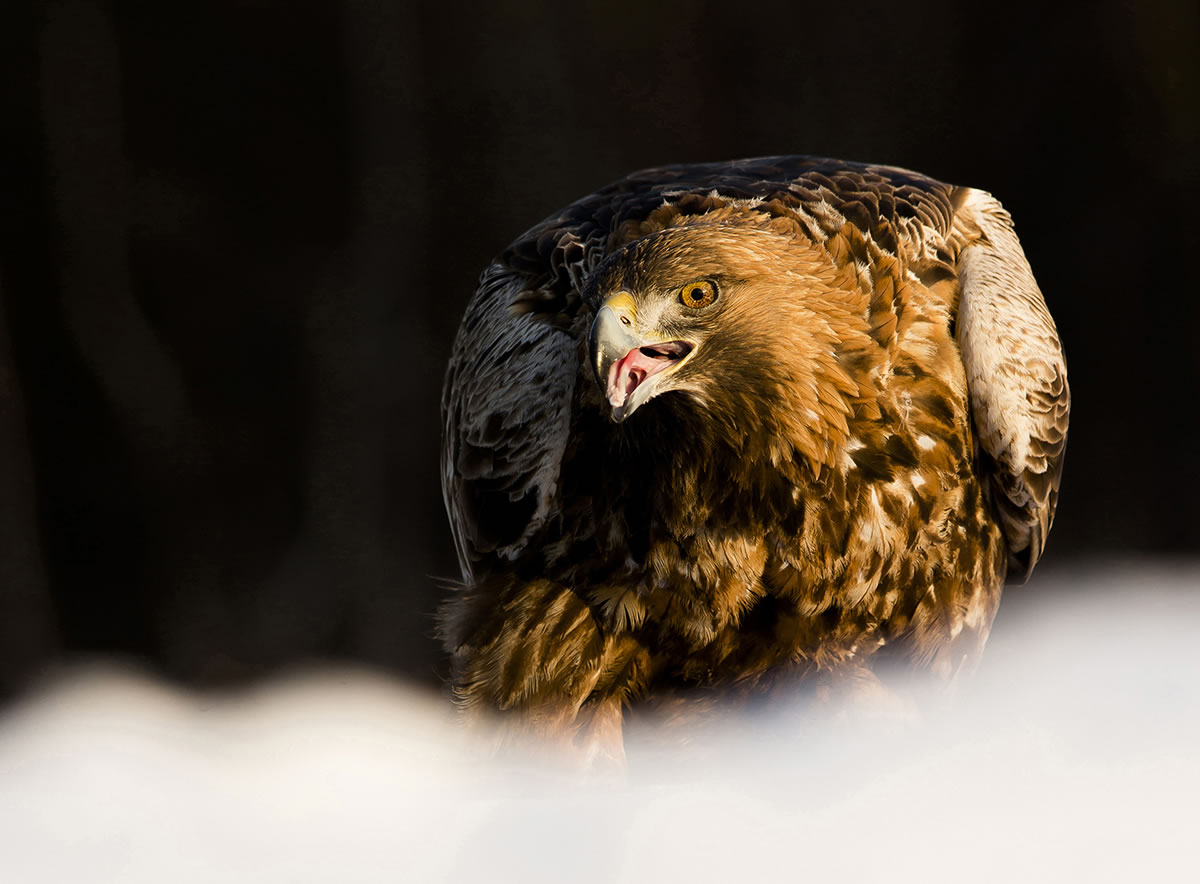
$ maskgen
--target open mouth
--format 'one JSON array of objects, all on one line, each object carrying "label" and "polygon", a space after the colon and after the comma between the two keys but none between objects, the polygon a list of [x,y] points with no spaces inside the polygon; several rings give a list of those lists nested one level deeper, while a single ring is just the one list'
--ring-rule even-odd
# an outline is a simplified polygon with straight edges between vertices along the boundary
[{"label": "open mouth", "polygon": [[666,341],[632,349],[610,368],[607,389],[608,402],[615,408],[626,404],[637,388],[648,379],[683,360],[693,349],[692,345],[683,341]]}]

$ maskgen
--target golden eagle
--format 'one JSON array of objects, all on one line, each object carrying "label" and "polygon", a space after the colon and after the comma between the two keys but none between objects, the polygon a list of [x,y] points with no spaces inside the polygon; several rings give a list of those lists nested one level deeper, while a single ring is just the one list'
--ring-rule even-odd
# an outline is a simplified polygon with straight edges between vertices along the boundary
[{"label": "golden eagle", "polygon": [[1008,574],[1025,579],[1041,555],[1055,510],[1068,424],[1069,390],[1060,340],[1005,209],[985,191],[946,184],[903,169],[790,156],[639,171],[576,202],[521,236],[484,272],[455,341],[444,388],[442,483],[464,580],[441,614],[456,696],[465,709],[505,711],[517,725],[620,756],[623,709],[643,699],[698,688],[754,693],[791,679],[869,682],[881,660],[898,660],[949,677],[978,659]]}]

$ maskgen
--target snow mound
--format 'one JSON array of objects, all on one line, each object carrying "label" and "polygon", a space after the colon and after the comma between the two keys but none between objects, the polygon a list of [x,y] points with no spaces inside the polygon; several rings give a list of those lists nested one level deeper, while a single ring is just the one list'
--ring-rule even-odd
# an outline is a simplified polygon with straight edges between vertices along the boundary
[{"label": "snow mound", "polygon": [[1195,862],[1196,797],[1200,787],[1197,625],[1200,621],[1200,564],[1102,563],[1041,575],[1027,588],[1010,588],[978,676],[949,700],[932,703],[919,720],[891,724],[759,715],[714,729],[690,747],[631,749],[630,775],[621,782],[578,778],[532,754],[500,763],[488,760],[456,725],[444,700],[369,671],[333,667],[301,673],[243,693],[221,695],[183,691],[113,663],[73,667],[0,719],[0,881],[32,882],[687,881],[858,879],[983,881],[1175,879]]}]

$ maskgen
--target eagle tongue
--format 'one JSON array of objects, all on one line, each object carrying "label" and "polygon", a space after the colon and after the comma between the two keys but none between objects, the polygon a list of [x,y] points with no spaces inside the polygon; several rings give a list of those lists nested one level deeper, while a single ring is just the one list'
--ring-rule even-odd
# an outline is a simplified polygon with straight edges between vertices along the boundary
[{"label": "eagle tongue", "polygon": [[678,358],[673,352],[655,356],[648,355],[643,351],[650,348],[634,348],[611,367],[608,381],[607,396],[609,402],[614,408],[624,405],[643,382],[650,377],[668,367]]}]

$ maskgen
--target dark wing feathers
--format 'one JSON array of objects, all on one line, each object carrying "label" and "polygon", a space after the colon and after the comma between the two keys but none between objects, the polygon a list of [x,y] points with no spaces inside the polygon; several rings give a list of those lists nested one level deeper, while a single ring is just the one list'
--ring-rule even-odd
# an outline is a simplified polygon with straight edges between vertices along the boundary
[{"label": "dark wing feathers", "polygon": [[479,561],[491,557],[513,560],[548,515],[569,426],[571,402],[577,373],[578,343],[570,328],[548,327],[534,315],[513,313],[509,305],[525,292],[523,276],[496,263],[486,271],[456,339],[443,394],[444,437],[442,459],[443,490],[464,578],[473,579]]},{"label": "dark wing feathers", "polygon": [[[577,201],[513,242],[484,274],[456,338],[444,392],[443,487],[464,575],[469,580],[486,576],[497,561],[514,559],[554,511],[554,500],[582,359],[580,348],[591,315],[581,295],[588,275],[623,238],[622,231],[668,206],[673,215],[697,214],[733,200],[753,201],[764,212],[796,216],[816,241],[824,242],[849,222],[925,282],[958,273],[968,311],[958,324],[980,441],[1015,566],[1026,574],[1040,555],[1057,496],[1069,403],[1065,367],[1058,338],[1006,214],[987,193],[947,185],[907,170],[800,156],[785,156],[707,164],[667,166],[639,171]],[[1001,381],[988,376],[1012,348],[1013,330],[1033,327],[1035,342],[1015,348],[1029,370],[1019,371],[1004,362]]]}]

